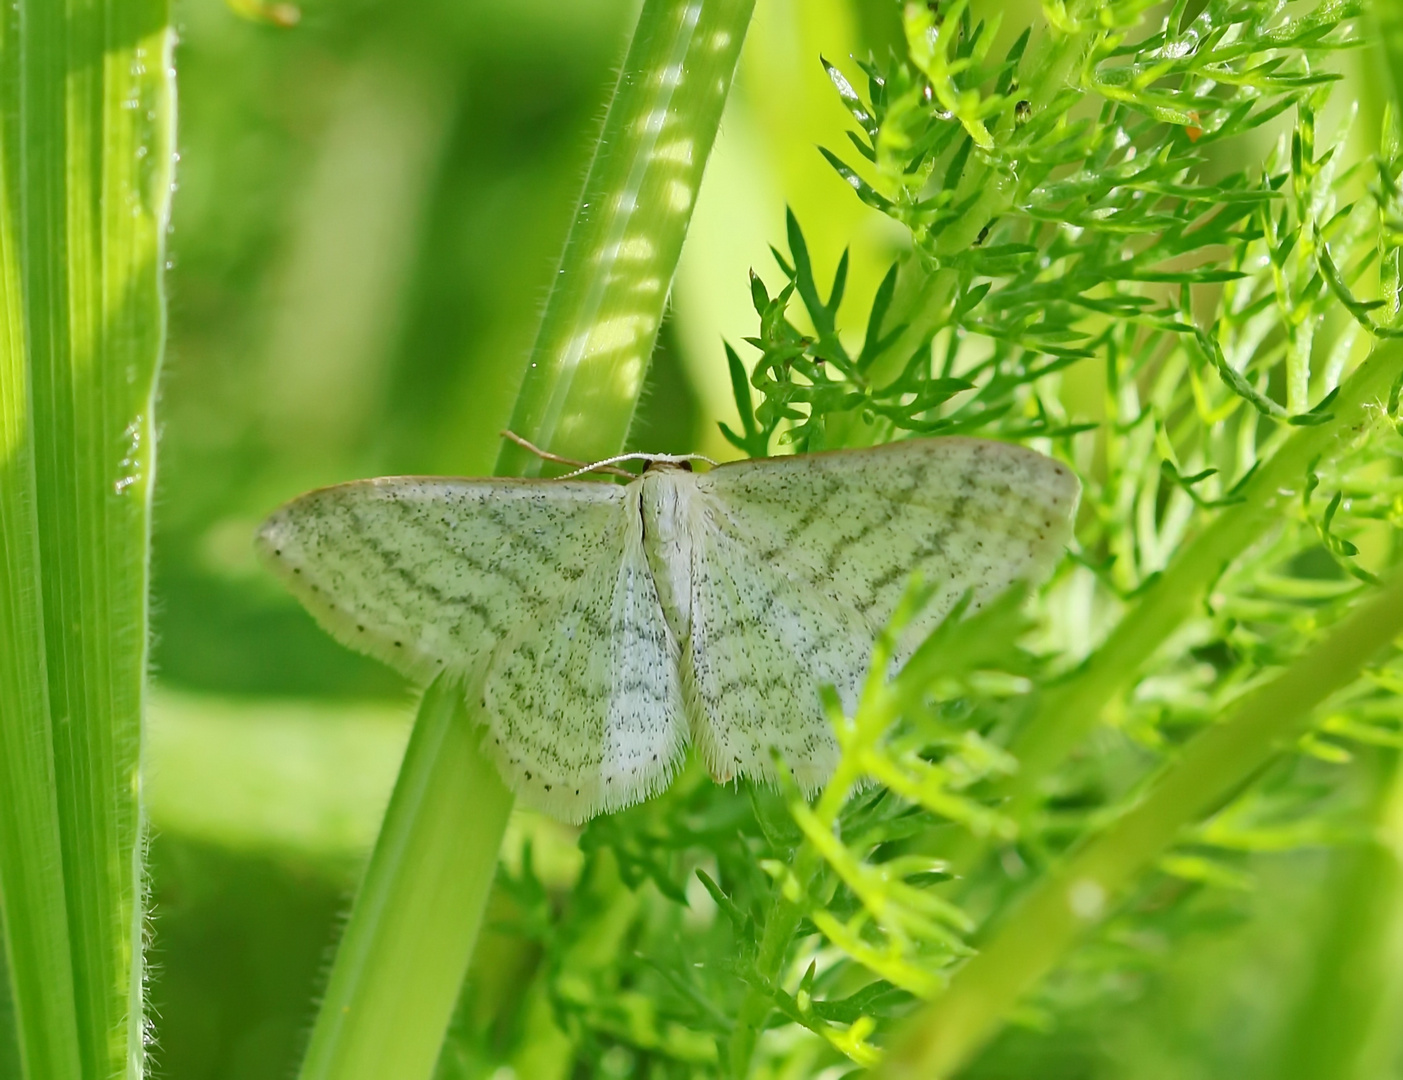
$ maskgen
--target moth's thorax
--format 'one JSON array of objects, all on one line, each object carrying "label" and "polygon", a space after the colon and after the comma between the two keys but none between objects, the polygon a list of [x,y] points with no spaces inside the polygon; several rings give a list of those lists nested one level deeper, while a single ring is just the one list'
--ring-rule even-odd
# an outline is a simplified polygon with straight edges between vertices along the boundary
[{"label": "moth's thorax", "polygon": [[676,640],[680,643],[686,640],[690,631],[690,604],[692,588],[692,541],[696,531],[690,517],[696,512],[696,480],[689,470],[663,464],[650,466],[642,475],[640,501],[644,549],[664,614]]}]

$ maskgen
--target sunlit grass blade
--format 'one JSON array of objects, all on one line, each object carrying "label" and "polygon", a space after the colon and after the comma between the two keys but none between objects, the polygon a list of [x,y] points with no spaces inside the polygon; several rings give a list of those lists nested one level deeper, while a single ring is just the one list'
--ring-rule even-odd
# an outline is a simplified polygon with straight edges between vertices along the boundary
[{"label": "sunlit grass blade", "polygon": [[81,1076],[142,1075],[145,1057],[142,954],[142,835],[138,766],[147,643],[148,540],[154,459],[152,405],[165,328],[161,283],[171,186],[173,100],[168,5],[161,0],[112,1],[67,8],[28,2],[8,10],[3,27],[3,299],[3,455],[0,494],[5,536],[3,699],[8,753],[5,818],[19,827],[0,869],[22,1053],[30,1077],[70,1076],[74,1057]]},{"label": "sunlit grass blade", "polygon": [[[589,461],[621,451],[643,383],[703,169],[715,136],[755,0],[647,0],[604,125],[513,416],[513,432],[559,454]],[[437,685],[425,696],[386,819],[338,952],[300,1076],[307,1080],[377,1080],[390,1070],[405,1080],[430,1076],[467,966],[513,799],[481,752],[457,691]],[[542,461],[508,440],[497,463],[498,476],[538,473]]]},{"label": "sunlit grass blade", "polygon": [[[582,460],[598,460],[619,452],[646,375],[684,238],[754,6],[754,0],[650,0],[645,4],[605,123],[512,416],[512,429],[542,447]],[[496,470],[498,475],[535,475],[543,464],[518,445],[504,443]]]},{"label": "sunlit grass blade", "polygon": [[[15,202],[7,197],[0,207],[0,383],[0,898],[14,1027],[22,1062],[9,1063],[0,1044],[0,1071],[19,1066],[26,1075],[76,1080],[80,1077],[72,967],[65,896],[44,646],[31,406]],[[11,175],[16,157],[8,151],[0,162],[6,196],[15,190]],[[6,54],[14,47],[11,22],[0,23]]]}]

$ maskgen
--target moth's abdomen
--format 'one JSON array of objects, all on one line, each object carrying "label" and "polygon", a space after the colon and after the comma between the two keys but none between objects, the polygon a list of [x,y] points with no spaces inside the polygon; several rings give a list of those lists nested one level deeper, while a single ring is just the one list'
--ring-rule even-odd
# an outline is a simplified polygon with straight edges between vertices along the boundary
[{"label": "moth's abdomen", "polygon": [[643,547],[666,621],[676,641],[685,642],[690,634],[692,581],[697,502],[695,477],[689,472],[678,469],[655,469],[644,473],[638,484]]}]

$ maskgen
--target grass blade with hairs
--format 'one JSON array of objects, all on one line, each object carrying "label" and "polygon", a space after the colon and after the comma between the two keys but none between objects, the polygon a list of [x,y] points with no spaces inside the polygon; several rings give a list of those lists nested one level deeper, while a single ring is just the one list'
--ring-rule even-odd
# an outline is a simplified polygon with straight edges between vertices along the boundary
[{"label": "grass blade with hairs", "polygon": [[9,7],[0,23],[3,201],[0,213],[0,431],[0,568],[0,713],[5,741],[0,788],[0,890],[23,1076],[32,1078],[145,1075],[143,826],[138,773],[147,652],[148,545],[154,464],[154,391],[165,327],[161,282],[171,188],[173,97],[168,6],[160,0],[114,0],[70,9],[29,2]]}]

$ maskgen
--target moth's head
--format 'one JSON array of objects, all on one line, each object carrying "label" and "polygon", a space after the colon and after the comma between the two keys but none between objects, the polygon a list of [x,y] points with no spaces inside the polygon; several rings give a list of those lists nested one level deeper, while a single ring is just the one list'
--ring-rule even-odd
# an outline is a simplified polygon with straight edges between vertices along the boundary
[{"label": "moth's head", "polygon": [[670,457],[650,457],[646,459],[643,471],[645,473],[652,471],[656,472],[679,471],[690,473],[694,471],[691,458],[676,458]]}]

